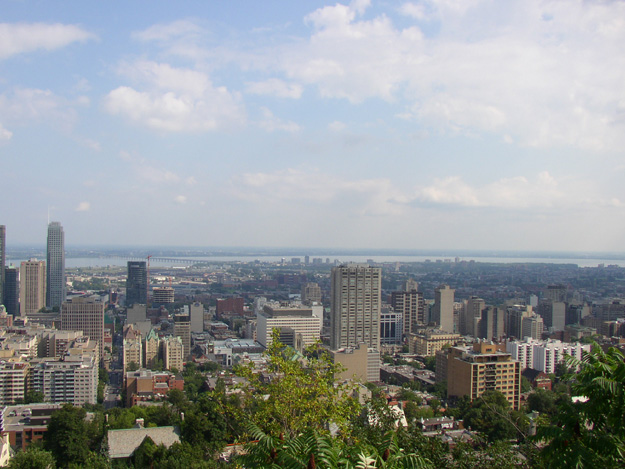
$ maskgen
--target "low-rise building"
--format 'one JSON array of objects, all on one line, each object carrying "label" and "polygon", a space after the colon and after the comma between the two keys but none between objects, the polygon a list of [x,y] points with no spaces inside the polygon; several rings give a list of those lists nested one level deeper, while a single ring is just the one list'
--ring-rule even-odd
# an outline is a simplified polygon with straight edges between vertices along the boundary
[{"label": "low-rise building", "polygon": [[436,352],[446,347],[456,345],[461,338],[460,334],[451,333],[436,329],[428,329],[422,333],[414,334],[412,333],[408,335],[409,352],[424,356],[434,356]]},{"label": "low-rise building", "polygon": [[502,352],[498,350],[496,345],[490,342],[475,342],[472,347],[452,347],[448,355],[447,372],[447,386],[448,396],[459,398],[466,395],[472,400],[479,398],[485,391],[494,390],[501,392],[506,398],[513,409],[518,410],[520,399],[520,363],[512,359],[510,353]]}]

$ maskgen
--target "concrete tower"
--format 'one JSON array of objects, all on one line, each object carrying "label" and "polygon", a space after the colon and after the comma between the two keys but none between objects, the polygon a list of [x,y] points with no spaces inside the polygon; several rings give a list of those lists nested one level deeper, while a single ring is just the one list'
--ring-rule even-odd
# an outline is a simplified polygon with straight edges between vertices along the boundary
[{"label": "concrete tower", "polygon": [[441,330],[452,333],[454,332],[454,296],[455,290],[451,289],[449,285],[442,285],[435,289],[434,317],[438,323]]},{"label": "concrete tower", "polygon": [[65,262],[64,239],[64,233],[63,228],[59,222],[52,222],[48,225],[47,242],[47,271],[46,306],[50,308],[56,307],[60,308],[61,304],[65,301],[66,295]]},{"label": "concrete tower", "polygon": [[350,264],[336,267],[332,269],[331,278],[331,346],[333,350],[346,347],[355,347],[363,344],[367,347],[379,350],[380,334],[379,336],[381,301],[381,269],[359,264]]},{"label": "concrete tower", "polygon": [[45,261],[39,261],[35,259],[22,262],[20,268],[20,310],[21,316],[36,313],[45,306],[46,292],[46,265]]}]

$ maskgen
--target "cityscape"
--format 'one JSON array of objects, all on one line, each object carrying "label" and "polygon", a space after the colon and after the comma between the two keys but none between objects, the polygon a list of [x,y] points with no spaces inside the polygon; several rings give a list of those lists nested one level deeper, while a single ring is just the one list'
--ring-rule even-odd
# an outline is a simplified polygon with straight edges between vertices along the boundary
[{"label": "cityscape", "polygon": [[[546,436],[570,405],[589,405],[595,397],[578,393],[582,385],[573,377],[590,373],[587,356],[604,354],[622,361],[625,344],[625,268],[617,263],[580,266],[564,258],[561,263],[516,261],[481,262],[459,258],[410,259],[353,261],[310,255],[283,257],[261,260],[230,247],[230,261],[208,256],[204,250],[165,249],[143,256],[150,248],[77,249],[81,266],[67,268],[64,225],[54,220],[48,224],[44,261],[33,258],[13,264],[26,250],[6,247],[11,228],[0,224],[0,256],[5,265],[2,285],[0,391],[4,453],[11,467],[33,460],[63,465],[58,458],[69,450],[51,443],[70,422],[52,424],[55,416],[77,414],[83,433],[90,425],[82,412],[102,421],[94,441],[83,441],[88,449],[97,440],[105,451],[96,457],[94,447],[72,457],[75,464],[86,465],[90,457],[103,467],[146,467],[149,461],[168,468],[178,459],[208,467],[260,467],[257,442],[279,432],[296,440],[302,433],[326,439],[339,451],[344,438],[379,438],[394,433],[410,451],[397,468],[416,460],[425,467],[456,467],[468,457],[472,467],[482,467],[486,460],[494,467],[540,467],[551,464],[548,451],[559,442]],[[319,405],[310,416],[304,409],[309,398]],[[161,448],[159,455],[147,452],[145,440]],[[359,451],[376,461],[374,448],[360,447]],[[326,375],[303,385],[312,370]],[[294,397],[306,389],[318,397]],[[282,412],[293,413],[289,419],[279,419]],[[357,416],[364,413],[369,418],[361,424]],[[267,401],[258,392],[277,397]],[[308,458],[322,457],[311,449]],[[588,437],[599,431],[589,426]],[[278,403],[286,398],[288,411]]]},{"label": "cityscape", "polygon": [[3,2],[0,23],[0,164],[5,201],[0,212],[0,468],[209,468],[372,468],[527,469],[625,467],[625,112],[625,1],[491,0],[348,0],[203,2],[158,0],[125,2],[11,0]]}]

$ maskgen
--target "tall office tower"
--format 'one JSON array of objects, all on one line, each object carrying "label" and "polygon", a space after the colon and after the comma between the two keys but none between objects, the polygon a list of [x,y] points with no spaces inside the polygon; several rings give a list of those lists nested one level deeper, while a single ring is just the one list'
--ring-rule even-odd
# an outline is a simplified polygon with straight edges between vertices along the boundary
[{"label": "tall office tower", "polygon": [[98,342],[99,360],[103,359],[104,343],[104,316],[105,304],[97,297],[78,297],[63,302],[61,306],[61,329],[67,331],[81,331],[92,340]]},{"label": "tall office tower", "polygon": [[322,294],[321,289],[318,284],[313,282],[309,282],[302,286],[301,293],[301,299],[302,303],[309,305],[313,303],[321,303],[322,298]]},{"label": "tall office tower", "polygon": [[56,307],[60,307],[66,297],[65,261],[64,240],[64,233],[63,228],[59,222],[52,222],[48,225],[47,244],[47,271],[46,306],[50,308]]},{"label": "tall office tower", "polygon": [[454,296],[455,290],[448,285],[441,285],[435,289],[434,318],[439,325],[440,330],[452,333],[454,332]]},{"label": "tall office tower", "polygon": [[331,277],[331,346],[333,350],[346,347],[356,347],[363,343],[367,347],[379,350],[380,339],[379,335],[381,300],[381,269],[359,264],[349,264],[332,268]]},{"label": "tall office tower", "polygon": [[0,225],[0,302],[4,302],[4,292],[5,278],[6,256],[6,229],[5,225]]},{"label": "tall office tower", "polygon": [[12,266],[5,268],[4,300],[4,305],[8,314],[15,316],[19,316],[19,269]]},{"label": "tall office tower", "polygon": [[46,293],[46,265],[45,261],[38,261],[36,258],[31,260],[22,262],[20,268],[20,312],[21,316],[36,313],[41,309],[45,307]]},{"label": "tall office tower", "polygon": [[425,318],[425,304],[423,294],[418,291],[418,284],[411,280],[407,280],[404,285],[404,289],[400,291],[393,291],[391,294],[391,305],[394,311],[403,315],[403,332],[404,336],[416,331],[416,325],[423,325],[427,322]]},{"label": "tall office tower", "polygon": [[567,299],[567,289],[566,285],[557,284],[555,285],[548,285],[544,293],[544,298],[551,300],[554,302],[565,302]]},{"label": "tall office tower", "polygon": [[174,317],[174,336],[178,337],[182,340],[183,346],[183,360],[185,360],[190,356],[191,352],[191,327],[190,318],[188,314],[176,314]]},{"label": "tall office tower", "polygon": [[147,278],[147,269],[145,261],[128,261],[128,271],[126,285],[126,306],[131,306],[136,303],[141,304],[147,304],[147,293],[148,289]]},{"label": "tall office tower", "polygon": [[191,332],[204,332],[204,308],[203,304],[199,302],[195,302],[190,305],[190,312]]},{"label": "tall office tower", "polygon": [[488,340],[500,340],[504,335],[504,314],[503,309],[492,306],[488,306],[482,310],[481,315],[477,329],[477,337]]},{"label": "tall office tower", "polygon": [[479,324],[482,316],[482,312],[486,307],[485,301],[479,297],[471,296],[465,303],[461,317],[460,324],[462,334],[478,337],[479,333]]},{"label": "tall office tower", "polygon": [[566,303],[550,300],[540,300],[538,307],[538,313],[543,319],[545,328],[548,328],[554,331],[562,331],[565,327]]}]

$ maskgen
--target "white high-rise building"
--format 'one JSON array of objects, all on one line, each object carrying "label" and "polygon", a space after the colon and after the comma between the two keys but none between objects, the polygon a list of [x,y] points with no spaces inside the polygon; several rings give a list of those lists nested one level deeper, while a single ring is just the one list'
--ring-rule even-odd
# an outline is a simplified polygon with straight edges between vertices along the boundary
[{"label": "white high-rise building", "polygon": [[331,348],[334,350],[346,347],[356,347],[363,343],[367,347],[379,350],[380,338],[379,334],[381,302],[381,269],[361,264],[349,264],[332,268],[331,277]]}]

